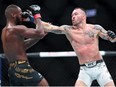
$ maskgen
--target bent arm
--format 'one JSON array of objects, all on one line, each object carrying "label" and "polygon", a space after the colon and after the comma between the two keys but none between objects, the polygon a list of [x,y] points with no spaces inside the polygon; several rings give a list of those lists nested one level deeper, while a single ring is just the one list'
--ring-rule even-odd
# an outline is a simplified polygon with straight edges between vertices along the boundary
[{"label": "bent arm", "polygon": [[36,18],[36,29],[32,28],[27,28],[26,26],[20,25],[13,27],[13,32],[16,34],[21,36],[25,38],[41,38],[45,36],[45,33],[43,29],[42,28],[40,20],[37,20]]},{"label": "bent arm", "polygon": [[49,32],[51,32],[57,34],[65,34],[66,32],[69,28],[70,27],[65,27],[69,25],[61,26],[59,26],[53,25],[49,23],[42,21],[44,31]]},{"label": "bent arm", "polygon": [[34,45],[39,41],[42,39],[40,38],[28,38],[30,39],[26,39],[24,42],[25,48],[26,50],[33,46]]},{"label": "bent arm", "polygon": [[[41,28],[43,28],[41,24],[41,22],[38,23],[37,21],[39,21],[37,20],[35,20],[36,28],[39,32],[40,31],[44,32],[44,35],[42,37],[34,38],[30,38],[25,40],[24,42],[25,48],[26,50],[34,45],[44,37],[47,33],[45,33],[43,29]],[[41,21],[40,19],[39,22],[40,20]]]},{"label": "bent arm", "polygon": [[95,29],[98,30],[99,30],[99,35],[102,39],[111,41],[112,42],[116,42],[116,38],[112,38],[108,35],[108,31],[106,31],[103,27],[99,25],[95,25]]}]

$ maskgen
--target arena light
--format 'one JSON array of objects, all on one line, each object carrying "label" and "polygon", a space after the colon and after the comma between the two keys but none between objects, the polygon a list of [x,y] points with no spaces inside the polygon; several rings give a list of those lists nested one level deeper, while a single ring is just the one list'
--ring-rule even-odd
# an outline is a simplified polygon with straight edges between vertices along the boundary
[{"label": "arena light", "polygon": [[76,56],[75,52],[71,51],[67,51],[69,52],[40,52],[40,57],[69,57],[72,56],[70,57]]},{"label": "arena light", "polygon": [[107,55],[106,54],[106,52],[104,51],[100,51],[100,54],[103,56]]},{"label": "arena light", "polygon": [[[66,51],[62,52],[39,52],[31,53],[27,53],[28,58],[29,57],[32,57],[39,58],[37,57],[41,58],[52,57],[50,58],[55,57],[76,57],[76,55],[74,51]],[[99,51],[102,56],[116,56],[116,51]],[[0,58],[5,58],[5,55],[4,54],[0,54]]]},{"label": "arena light", "polygon": [[97,10],[95,9],[90,9],[86,10],[87,17],[92,17],[96,16],[97,12]]},{"label": "arena light", "polygon": [[[40,57],[76,57],[76,53],[73,51],[69,51],[65,52],[40,52]],[[104,51],[100,51],[100,53],[102,56],[106,55],[106,52]]]}]

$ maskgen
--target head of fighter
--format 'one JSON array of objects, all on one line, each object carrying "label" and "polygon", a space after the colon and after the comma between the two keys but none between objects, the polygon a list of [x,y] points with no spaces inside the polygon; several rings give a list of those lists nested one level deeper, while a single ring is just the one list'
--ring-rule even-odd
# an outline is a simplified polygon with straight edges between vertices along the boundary
[{"label": "head of fighter", "polygon": [[10,5],[6,8],[5,13],[5,14],[7,21],[8,22],[12,23],[16,25],[20,25],[22,22],[22,12],[21,8],[16,5],[12,5],[14,4]]},{"label": "head of fighter", "polygon": [[78,26],[79,24],[83,24],[85,22],[86,24],[86,13],[84,9],[80,8],[75,8],[72,13],[72,22],[73,26]]}]

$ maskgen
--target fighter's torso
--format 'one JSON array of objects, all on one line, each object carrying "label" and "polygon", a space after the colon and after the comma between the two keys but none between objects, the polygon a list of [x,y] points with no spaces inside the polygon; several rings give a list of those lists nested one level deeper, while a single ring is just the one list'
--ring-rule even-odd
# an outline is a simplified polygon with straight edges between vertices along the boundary
[{"label": "fighter's torso", "polygon": [[9,61],[10,62],[16,60],[26,60],[26,57],[24,45],[24,38],[17,34],[13,33],[13,29],[12,31],[13,28],[7,28],[5,27],[2,31],[2,37],[3,49],[6,57]]},{"label": "fighter's torso", "polygon": [[95,61],[101,59],[101,57],[99,53],[98,40],[98,33],[99,33],[95,28],[94,30],[94,26],[90,25],[87,25],[86,29],[72,29],[68,30],[68,33],[66,35],[71,44],[79,59],[80,64],[83,64],[89,62]]}]

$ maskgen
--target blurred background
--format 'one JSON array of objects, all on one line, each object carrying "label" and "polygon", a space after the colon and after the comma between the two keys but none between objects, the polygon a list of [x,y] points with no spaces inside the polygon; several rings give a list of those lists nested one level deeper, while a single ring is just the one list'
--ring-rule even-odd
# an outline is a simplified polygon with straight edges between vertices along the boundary
[{"label": "blurred background", "polygon": [[[87,22],[90,23],[99,24],[105,28],[107,30],[111,29],[112,30],[115,32],[116,30],[116,9],[115,0],[8,0],[0,0],[0,29],[3,30],[1,29],[5,26],[6,20],[4,14],[5,9],[8,5],[13,4],[15,4],[21,7],[24,12],[29,6],[33,4],[37,4],[41,6],[41,10],[42,20],[47,22],[51,22],[51,23],[59,26],[62,25],[66,24],[71,25],[71,14],[74,8],[79,7],[80,7],[84,8],[87,12],[88,17]],[[34,46],[27,51],[28,52],[46,51],[68,51],[73,50],[69,43],[65,37],[64,35],[57,35],[49,33],[44,39]],[[100,38],[100,50],[114,50],[115,52],[115,47],[116,45],[111,43],[107,41],[101,40]],[[2,47],[2,43],[0,46],[1,46],[0,53],[3,53]]]},{"label": "blurred background", "polygon": [[[109,29],[115,32],[116,34],[116,0],[0,0],[0,34],[2,30],[2,29],[5,25],[6,21],[4,14],[4,12],[7,6],[11,4],[15,4],[22,8],[23,11],[25,11],[30,5],[35,4],[39,5],[41,6],[41,10],[42,20],[47,22],[51,22],[52,24],[60,26],[61,25],[71,25],[71,14],[74,8],[79,7],[83,8],[86,10],[87,14],[87,22],[90,23],[95,24],[99,24],[105,28],[106,30],[110,30]],[[76,57],[58,58],[45,58],[43,59],[38,57],[38,58],[29,57],[30,63],[33,67],[35,69],[40,72],[45,76],[48,81],[50,85],[54,85],[73,86],[78,76],[79,65]],[[44,38],[31,48],[27,50],[27,53],[36,52],[52,52],[69,51],[73,51],[73,50],[70,44],[64,35],[58,35],[50,33],[49,34],[44,37]],[[104,60],[105,60],[111,74],[115,80],[116,82],[116,73],[115,75],[116,69],[116,60],[115,58],[116,56],[104,56]],[[112,43],[108,41],[103,40],[100,38],[99,44],[99,48],[100,50],[109,51],[116,51],[116,43]],[[7,73],[8,63],[6,59],[2,58],[2,71],[4,74],[2,73],[2,85],[9,85],[9,83]],[[0,53],[3,53],[2,44],[0,39]],[[93,84],[93,85],[97,85],[96,80]]]}]

